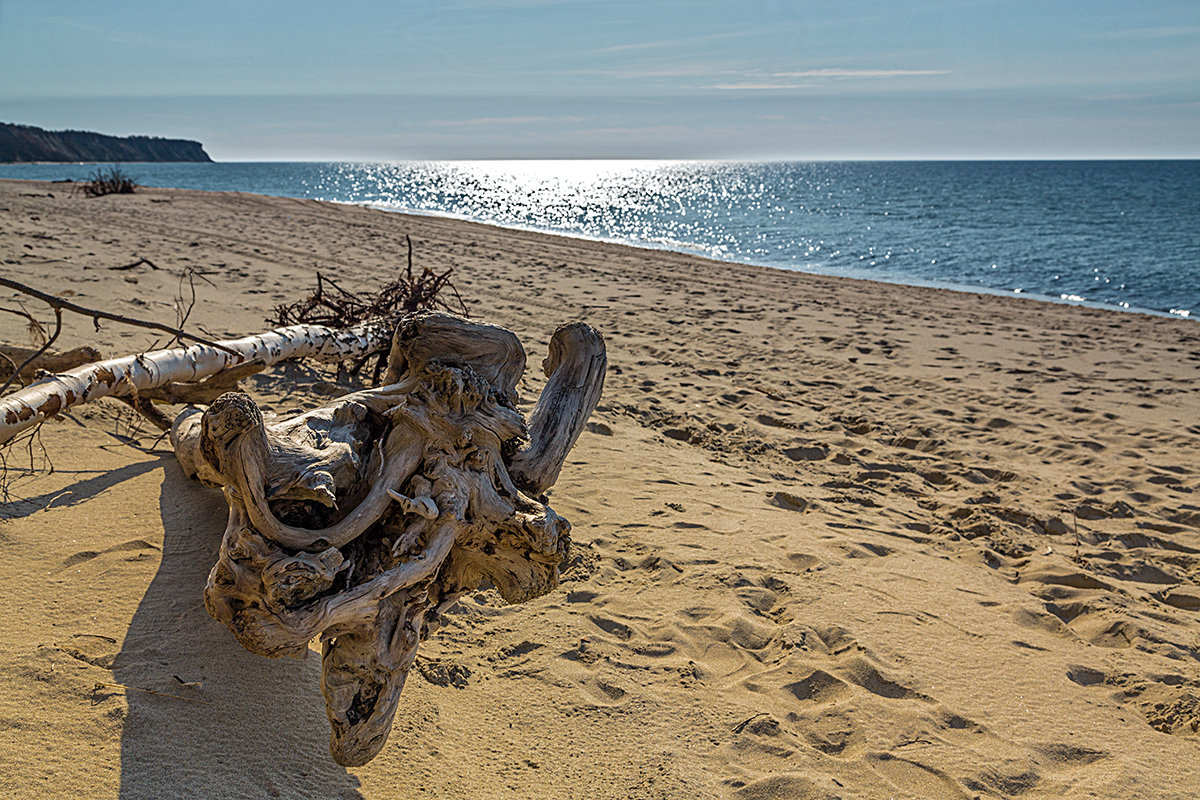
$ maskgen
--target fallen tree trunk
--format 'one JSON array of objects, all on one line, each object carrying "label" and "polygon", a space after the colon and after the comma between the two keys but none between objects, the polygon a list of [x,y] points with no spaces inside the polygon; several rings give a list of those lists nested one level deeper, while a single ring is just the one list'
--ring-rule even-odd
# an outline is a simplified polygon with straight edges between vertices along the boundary
[{"label": "fallen tree trunk", "polygon": [[43,352],[39,349],[0,344],[0,378],[7,379],[13,374],[14,365],[22,365],[19,374],[20,379],[30,380],[40,372],[56,373],[75,368],[81,365],[100,360],[102,356],[98,350],[89,346],[83,346],[61,353],[47,351]]},{"label": "fallen tree trunk", "polygon": [[322,688],[331,729],[330,749],[337,763],[349,766],[365,764],[381,750],[389,734],[402,688],[419,646],[460,596],[490,582],[508,603],[528,600],[554,588],[569,545],[570,524],[546,505],[544,496],[601,395],[606,363],[604,341],[594,329],[577,322],[555,331],[546,365],[548,380],[528,427],[516,407],[516,388],[525,367],[525,352],[511,331],[436,312],[407,318],[396,328],[385,385],[347,395],[296,417],[268,422],[248,394],[228,392],[202,412],[192,408],[176,418],[171,439],[187,474],[223,488],[230,509],[226,529],[204,592],[206,609],[250,651],[267,656],[304,655],[313,636],[322,639]]},{"label": "fallen tree trunk", "polygon": [[105,397],[139,398],[152,396],[154,391],[172,384],[195,383],[233,368],[241,368],[242,375],[288,359],[305,357],[335,361],[386,349],[390,343],[393,327],[385,321],[375,320],[342,330],[313,325],[295,325],[239,339],[157,351],[96,362],[48,377],[0,399],[0,445],[77,404]]}]

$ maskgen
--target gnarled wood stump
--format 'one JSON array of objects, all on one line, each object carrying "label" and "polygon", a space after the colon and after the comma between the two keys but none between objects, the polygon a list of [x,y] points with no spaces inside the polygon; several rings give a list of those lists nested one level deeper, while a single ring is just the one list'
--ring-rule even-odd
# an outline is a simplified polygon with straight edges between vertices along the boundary
[{"label": "gnarled wood stump", "polygon": [[230,510],[227,527],[205,590],[205,607],[250,651],[267,656],[304,655],[313,636],[322,639],[322,687],[331,728],[331,750],[336,762],[350,767],[368,762],[384,746],[417,645],[439,626],[440,617],[457,598],[489,581],[507,602],[523,602],[553,589],[569,545],[569,524],[546,505],[544,496],[600,397],[606,364],[604,342],[594,329],[577,322],[555,332],[545,364],[548,381],[528,426],[516,408],[516,386],[525,368],[525,353],[516,336],[504,329],[443,314],[422,314],[403,320],[395,333],[384,386],[351,394],[289,419],[267,422],[251,397],[235,391],[223,395],[205,410],[191,409],[178,417],[171,434],[179,460],[190,475],[224,489]]}]

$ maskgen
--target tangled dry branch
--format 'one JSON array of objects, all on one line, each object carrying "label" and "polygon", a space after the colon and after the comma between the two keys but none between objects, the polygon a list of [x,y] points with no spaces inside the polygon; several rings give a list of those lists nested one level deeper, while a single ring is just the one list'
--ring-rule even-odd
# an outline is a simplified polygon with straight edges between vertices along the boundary
[{"label": "tangled dry branch", "polygon": [[[424,311],[445,311],[468,316],[466,306],[450,279],[452,267],[439,274],[428,267],[423,268],[419,275],[414,275],[412,241],[406,236],[408,251],[407,263],[404,273],[372,293],[362,294],[347,290],[328,277],[318,272],[316,289],[307,297],[293,303],[280,305],[275,308],[275,317],[269,320],[274,325],[314,324],[332,327],[347,327],[369,319],[392,317]],[[446,292],[453,294],[453,302],[449,302],[442,294]]]},{"label": "tangled dry branch", "polygon": [[[404,273],[372,293],[364,294],[349,291],[327,276],[317,273],[317,286],[310,295],[293,303],[280,305],[275,308],[275,316],[267,321],[278,326],[309,324],[338,328],[345,328],[371,319],[398,319],[402,316],[427,311],[444,311],[470,317],[466,305],[450,278],[454,268],[438,273],[426,266],[416,275],[413,268],[413,245],[410,237],[406,235],[407,261]],[[370,362],[372,356],[364,356],[353,363],[347,372],[352,376],[358,376],[365,365]],[[376,359],[373,370],[373,383],[377,383],[386,363],[386,357],[382,355]]]}]

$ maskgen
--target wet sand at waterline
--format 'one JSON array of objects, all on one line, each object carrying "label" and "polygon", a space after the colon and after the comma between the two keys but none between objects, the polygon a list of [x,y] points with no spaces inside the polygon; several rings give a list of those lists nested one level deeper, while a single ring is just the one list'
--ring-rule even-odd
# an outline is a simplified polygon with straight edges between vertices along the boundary
[{"label": "wet sand at waterline", "polygon": [[[582,798],[1192,798],[1200,781],[1200,329],[1194,321],[799,274],[449,220],[290,199],[158,189],[89,200],[58,184],[0,181],[0,273],[89,306],[173,325],[183,270],[199,271],[188,328],[223,339],[265,330],[273,306],[307,295],[319,270],[354,291],[375,288],[403,265],[408,234],[418,268],[449,269],[473,316],[516,331],[531,357],[522,398],[536,399],[546,342],[559,323],[584,319],[606,336],[610,367],[603,399],[550,495],[550,504],[573,523],[574,556],[559,590],[523,605],[505,606],[491,590],[464,599],[449,623],[422,647],[386,748],[367,766],[344,770],[329,758],[318,658],[270,660],[247,653],[204,611],[201,592],[225,523],[221,493],[185,480],[168,447],[112,400],[81,407],[43,427],[38,442],[7,452],[10,497],[0,523],[0,609],[7,641],[0,656],[0,794],[13,797]],[[246,380],[245,386],[268,411],[315,407],[339,389],[318,369],[294,364]],[[166,344],[152,332],[67,318],[60,349],[89,344],[118,356]],[[2,315],[0,341],[28,344],[21,317]]]}]

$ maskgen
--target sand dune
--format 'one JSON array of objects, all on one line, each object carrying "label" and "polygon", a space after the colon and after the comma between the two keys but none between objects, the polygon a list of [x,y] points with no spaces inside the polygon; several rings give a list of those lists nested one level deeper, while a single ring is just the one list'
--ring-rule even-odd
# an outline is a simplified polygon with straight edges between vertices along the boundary
[{"label": "sand dune", "polygon": [[[476,593],[423,649],[386,749],[366,767],[344,770],[329,759],[317,659],[272,661],[245,653],[204,611],[200,595],[225,520],[221,495],[184,479],[170,452],[109,400],[44,426],[39,443],[6,454],[11,480],[0,531],[0,610],[8,640],[0,656],[0,792],[9,797],[882,798],[1194,798],[1200,777],[1200,330],[1190,321],[773,271],[679,255],[307,201],[166,190],[88,200],[50,184],[0,181],[0,271],[82,303],[171,323],[183,268],[203,272],[189,324],[217,336],[259,331],[272,306],[308,291],[317,268],[358,289],[376,285],[403,261],[405,233],[413,237],[418,265],[450,268],[474,315],[517,331],[536,365],[558,323],[582,318],[605,333],[611,365],[604,397],[551,494],[551,504],[574,524],[575,555],[560,590],[525,605],[505,607],[493,591]],[[333,387],[308,366],[289,366],[246,382],[260,403],[276,411],[318,405]],[[72,319],[62,341],[124,354],[155,345],[154,335]],[[21,319],[0,317],[0,340],[24,344]],[[520,388],[527,401],[541,388],[534,370]],[[145,257],[159,267],[109,270]]]}]

